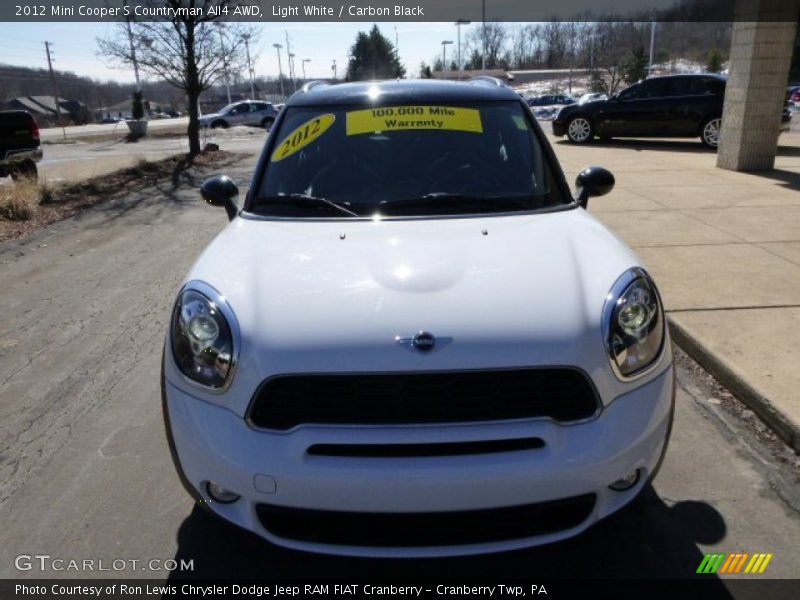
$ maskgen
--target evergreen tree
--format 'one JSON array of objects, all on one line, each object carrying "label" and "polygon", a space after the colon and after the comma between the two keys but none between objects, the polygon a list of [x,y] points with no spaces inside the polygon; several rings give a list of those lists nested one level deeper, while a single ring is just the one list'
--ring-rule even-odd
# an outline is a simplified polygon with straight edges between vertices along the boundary
[{"label": "evergreen tree", "polygon": [[346,79],[350,81],[357,81],[377,79],[400,78],[405,76],[405,69],[400,62],[396,51],[393,45],[380,31],[376,24],[369,33],[361,32],[357,34],[355,44],[351,47]]},{"label": "evergreen tree", "polygon": [[716,48],[712,48],[709,52],[708,57],[707,64],[706,68],[709,73],[717,73],[722,70],[722,66],[723,58],[721,52]]},{"label": "evergreen tree", "polygon": [[649,60],[642,45],[633,50],[623,65],[624,81],[630,84],[635,83],[643,79],[647,76],[648,64]]}]

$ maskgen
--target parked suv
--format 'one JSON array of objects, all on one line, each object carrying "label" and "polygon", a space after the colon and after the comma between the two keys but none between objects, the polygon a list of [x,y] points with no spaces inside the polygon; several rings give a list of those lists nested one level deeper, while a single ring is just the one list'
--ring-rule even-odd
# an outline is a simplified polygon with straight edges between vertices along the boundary
[{"label": "parked suv", "polygon": [[587,143],[597,136],[601,138],[622,137],[699,137],[704,145],[715,149],[718,145],[726,82],[724,77],[711,74],[697,75],[681,75],[650,78],[631,86],[606,100],[568,106],[561,110],[552,124],[554,136],[565,136],[574,143]]},{"label": "parked suv", "polygon": [[272,103],[260,101],[243,101],[230,104],[215,113],[205,115],[200,118],[201,127],[224,128],[239,125],[254,126],[269,129],[277,116],[278,112]]},{"label": "parked suv", "polygon": [[15,179],[22,177],[36,178],[37,174],[36,162],[40,161],[42,157],[42,152],[38,125],[32,115],[26,111],[0,111],[0,177],[11,176]]}]

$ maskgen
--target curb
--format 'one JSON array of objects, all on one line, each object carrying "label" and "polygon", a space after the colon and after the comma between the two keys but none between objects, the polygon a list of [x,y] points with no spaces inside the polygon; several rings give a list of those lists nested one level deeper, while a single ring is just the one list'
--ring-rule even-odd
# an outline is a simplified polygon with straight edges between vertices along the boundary
[{"label": "curb", "polygon": [[717,356],[706,346],[668,315],[668,322],[671,336],[673,341],[762,419],[765,423],[777,436],[791,447],[795,452],[800,453],[800,426],[785,415],[761,392],[750,384],[743,375]]}]

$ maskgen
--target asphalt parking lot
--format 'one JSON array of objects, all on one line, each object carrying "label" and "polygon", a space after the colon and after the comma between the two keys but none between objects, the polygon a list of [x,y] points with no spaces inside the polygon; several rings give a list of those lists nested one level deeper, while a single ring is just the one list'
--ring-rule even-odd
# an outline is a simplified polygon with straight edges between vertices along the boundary
[{"label": "asphalt parking lot", "polygon": [[[775,555],[764,577],[793,577],[800,571],[800,559],[794,546],[800,535],[797,457],[722,408],[727,397],[686,357],[679,359],[676,421],[669,453],[653,489],[646,492],[640,504],[598,524],[579,538],[544,548],[485,557],[426,561],[351,560],[283,551],[204,514],[184,492],[173,469],[163,432],[158,385],[159,361],[169,312],[179,281],[200,250],[226,223],[224,212],[201,205],[194,189],[153,188],[90,210],[30,238],[0,247],[0,301],[4,307],[0,324],[0,521],[4,524],[0,552],[0,577],[60,576],[64,573],[15,570],[16,555],[42,553],[67,559],[193,559],[193,576],[269,576],[427,575],[691,577],[705,552],[769,552]],[[571,180],[583,162],[603,163],[603,146],[596,146],[590,158],[570,150],[567,159],[556,145]],[[616,195],[595,202],[621,206],[631,193],[623,179]],[[254,156],[230,172],[238,182],[246,183]],[[165,578],[166,572],[129,570],[112,575]],[[678,161],[698,160],[688,151],[677,151]],[[91,572],[69,576],[98,576]]]}]

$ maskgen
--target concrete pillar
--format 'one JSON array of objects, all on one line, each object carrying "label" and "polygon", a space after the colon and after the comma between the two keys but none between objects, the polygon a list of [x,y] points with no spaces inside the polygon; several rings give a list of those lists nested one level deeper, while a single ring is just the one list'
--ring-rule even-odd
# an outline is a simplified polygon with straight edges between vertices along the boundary
[{"label": "concrete pillar", "polygon": [[795,38],[800,0],[737,0],[730,56],[730,70],[726,90],[717,166],[726,169],[741,171],[769,170],[774,167],[780,121]]}]

